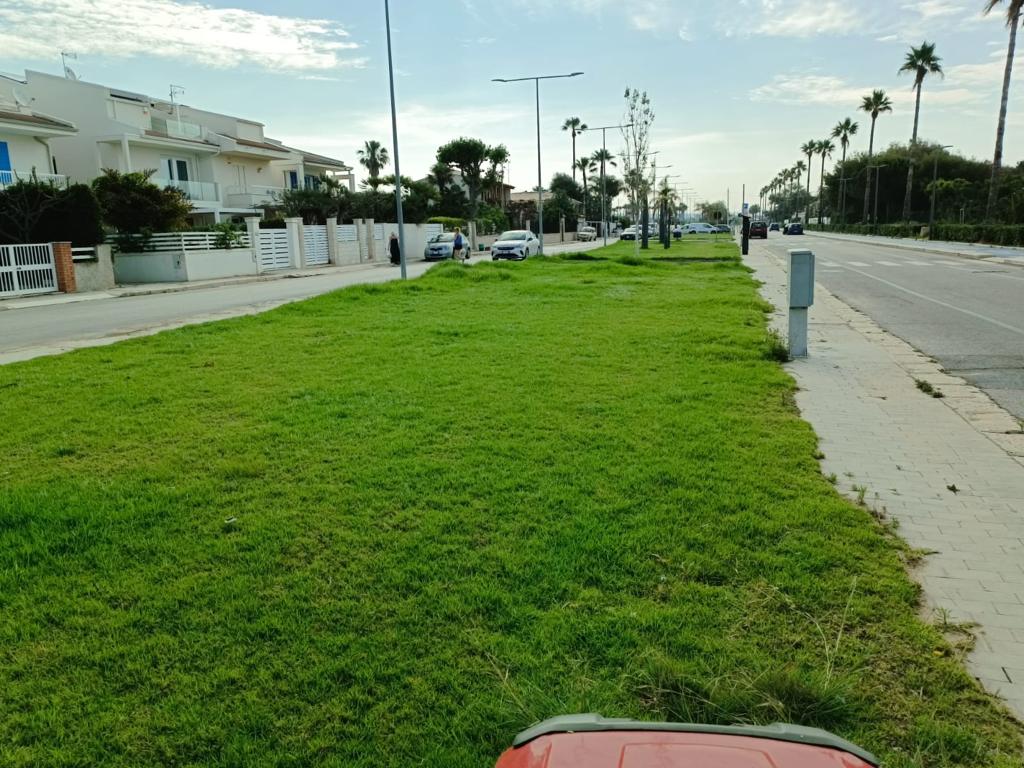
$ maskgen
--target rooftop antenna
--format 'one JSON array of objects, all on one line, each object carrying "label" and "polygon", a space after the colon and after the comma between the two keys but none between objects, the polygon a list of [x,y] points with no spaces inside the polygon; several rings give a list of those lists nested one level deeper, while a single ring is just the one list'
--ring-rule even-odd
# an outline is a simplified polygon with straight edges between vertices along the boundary
[{"label": "rooftop antenna", "polygon": [[61,51],[62,69],[66,78],[72,80],[78,80],[78,76],[76,74],[67,64],[67,59],[77,60],[78,58],[77,53],[71,52]]},{"label": "rooftop antenna", "polygon": [[171,84],[169,91],[170,100],[175,114],[175,118],[178,124],[178,131],[181,132],[180,105],[176,100],[176,96],[184,95],[186,89],[182,86]]}]

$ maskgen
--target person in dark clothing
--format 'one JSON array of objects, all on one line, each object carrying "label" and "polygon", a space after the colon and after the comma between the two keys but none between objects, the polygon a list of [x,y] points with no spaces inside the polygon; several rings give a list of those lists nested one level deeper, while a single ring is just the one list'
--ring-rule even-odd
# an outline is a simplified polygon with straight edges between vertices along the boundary
[{"label": "person in dark clothing", "polygon": [[400,265],[401,259],[400,243],[396,234],[393,231],[390,236],[389,243],[390,263],[396,266]]}]

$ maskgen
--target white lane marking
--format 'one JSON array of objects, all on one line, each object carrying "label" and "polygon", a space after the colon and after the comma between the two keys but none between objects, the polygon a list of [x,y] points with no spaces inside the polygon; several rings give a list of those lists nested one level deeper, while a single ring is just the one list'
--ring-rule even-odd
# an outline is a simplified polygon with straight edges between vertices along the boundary
[{"label": "white lane marking", "polygon": [[866,263],[862,262],[855,261],[851,261],[847,263],[852,266],[859,267],[869,267],[870,265]]},{"label": "white lane marking", "polygon": [[907,264],[915,266],[919,266],[926,267],[932,266],[935,262],[915,261],[908,261]]},{"label": "white lane marking", "polygon": [[1019,328],[970,310],[962,308],[944,301],[930,297],[874,275],[855,269],[848,270],[877,281],[908,294],[978,319],[1024,336],[1024,328]]},{"label": "white lane marking", "polygon": [[896,263],[888,261],[879,261],[875,263],[882,266],[893,267],[898,267],[903,265]]}]

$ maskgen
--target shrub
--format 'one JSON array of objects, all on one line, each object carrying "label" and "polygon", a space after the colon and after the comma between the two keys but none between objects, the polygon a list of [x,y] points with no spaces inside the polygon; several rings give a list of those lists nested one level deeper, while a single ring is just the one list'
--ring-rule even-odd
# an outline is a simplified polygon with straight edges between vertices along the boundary
[{"label": "shrub", "polygon": [[466,220],[456,217],[436,216],[428,219],[426,223],[440,224],[447,230],[452,230],[457,227],[465,231],[467,228],[467,224]]},{"label": "shrub", "polygon": [[181,230],[186,228],[188,215],[191,211],[191,204],[183,192],[177,188],[169,187],[162,189],[149,181],[154,170],[124,173],[111,169],[104,169],[103,175],[94,180],[92,186],[98,201],[103,220],[106,225],[133,240],[148,233]]},{"label": "shrub", "polygon": [[74,246],[92,246],[103,242],[104,237],[99,206],[90,186],[78,184],[63,188],[33,179],[20,181],[0,191],[0,242],[9,243],[70,241]]},{"label": "shrub", "polygon": [[261,229],[286,229],[287,225],[283,217],[269,217],[260,221],[259,225]]},{"label": "shrub", "polygon": [[215,242],[215,247],[219,249],[230,249],[241,244],[241,232],[236,226],[229,222],[222,222],[214,225],[210,230],[216,233]]}]

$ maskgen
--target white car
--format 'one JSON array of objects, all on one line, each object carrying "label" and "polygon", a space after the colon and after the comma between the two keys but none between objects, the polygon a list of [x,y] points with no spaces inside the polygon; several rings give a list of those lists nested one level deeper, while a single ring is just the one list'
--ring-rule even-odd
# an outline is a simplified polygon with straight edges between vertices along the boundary
[{"label": "white car", "polygon": [[595,227],[589,226],[579,227],[577,231],[577,241],[593,241],[597,239],[597,231]]},{"label": "white car", "polygon": [[523,260],[537,253],[540,248],[540,240],[529,230],[511,230],[502,233],[491,247],[492,260],[496,261],[500,259]]},{"label": "white car", "polygon": [[686,235],[697,234],[714,234],[718,232],[716,227],[707,223],[700,222],[687,224],[683,231]]}]

